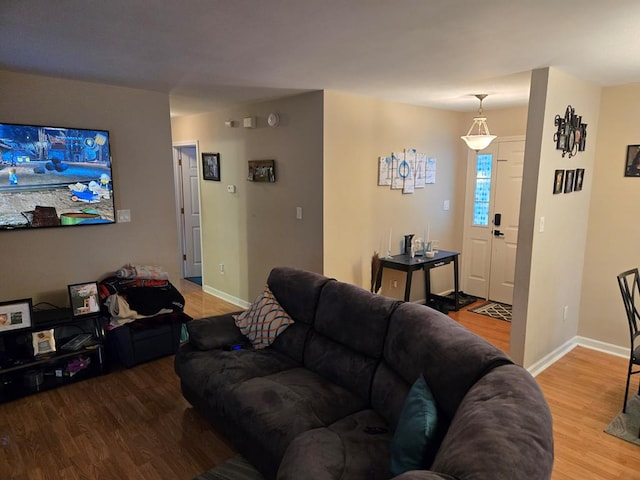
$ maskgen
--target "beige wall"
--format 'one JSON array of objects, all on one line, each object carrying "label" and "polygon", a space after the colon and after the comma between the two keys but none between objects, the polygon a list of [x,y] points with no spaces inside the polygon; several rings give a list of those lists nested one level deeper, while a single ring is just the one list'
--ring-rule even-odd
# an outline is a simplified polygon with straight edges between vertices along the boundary
[{"label": "beige wall", "polygon": [[[438,240],[440,248],[446,250],[459,250],[464,189],[464,162],[459,132],[460,114],[439,110],[385,101],[328,90],[325,94],[324,171],[324,274],[370,289],[371,278],[371,258],[375,250],[382,256],[386,254],[390,230],[392,230],[392,254],[400,253],[403,234],[411,233],[424,237],[429,223],[431,238]],[[436,183],[428,185],[412,194],[403,194],[401,190],[392,190],[387,186],[377,186],[377,158],[410,147],[437,159]],[[382,293],[401,299],[404,291],[404,274],[385,269]],[[452,289],[452,273],[439,271],[450,267],[434,270],[434,291]],[[424,298],[423,276],[416,273],[412,288],[412,300]],[[445,211],[442,204],[446,200],[450,200],[450,210]],[[393,279],[398,280],[398,288],[389,288]]]},{"label": "beige wall", "polygon": [[0,71],[0,104],[1,120],[7,122],[105,129],[110,131],[113,165],[113,181],[116,209],[131,209],[132,222],[72,228],[40,229],[36,231],[0,231],[3,272],[0,276],[0,301],[31,296],[35,302],[47,301],[64,307],[67,303],[67,285],[97,279],[129,262],[162,265],[174,280],[179,274],[177,235],[174,208],[174,195],[168,96],[159,93],[97,84]]},{"label": "beige wall", "polygon": [[580,314],[579,335],[628,349],[629,333],[616,276],[623,271],[640,266],[640,256],[637,243],[640,239],[640,223],[633,206],[640,202],[640,178],[624,178],[624,169],[627,145],[640,144],[637,114],[640,108],[640,83],[618,87],[603,88],[599,131],[597,136],[596,160],[593,172],[592,199],[589,219]]},{"label": "beige wall", "polygon": [[[314,92],[268,102],[256,103],[205,114],[172,118],[173,142],[198,141],[201,152],[219,152],[221,156],[221,182],[200,181],[202,209],[201,214],[204,289],[241,305],[252,300],[262,289],[272,267],[284,265],[322,273],[322,168],[323,92]],[[277,181],[273,183],[247,182],[248,160],[275,159]],[[272,128],[267,125],[266,118],[270,112],[277,112],[281,119],[280,126]],[[243,117],[257,116],[257,128],[251,129],[242,127]],[[296,209],[299,205],[303,210],[303,220],[296,220]],[[227,185],[237,185],[237,192],[233,194],[227,192]],[[231,129],[223,124],[228,120],[233,120],[237,126]],[[219,263],[226,265],[224,274],[219,273]]]},{"label": "beige wall", "polygon": [[[555,114],[564,115],[567,105],[572,105],[588,126],[587,132],[598,132],[600,101],[600,88],[554,69],[541,69],[533,72],[529,111],[517,259],[516,264],[516,287],[514,295],[514,315],[511,334],[511,356],[527,368],[575,337],[578,331],[579,313],[588,221],[596,148],[596,134],[587,135],[587,149],[571,159],[562,157],[553,140]],[[586,170],[583,191],[567,194],[553,195],[554,170],[582,168]],[[540,216],[545,218],[544,232],[539,232]],[[567,319],[563,316],[565,305],[568,310]]]}]

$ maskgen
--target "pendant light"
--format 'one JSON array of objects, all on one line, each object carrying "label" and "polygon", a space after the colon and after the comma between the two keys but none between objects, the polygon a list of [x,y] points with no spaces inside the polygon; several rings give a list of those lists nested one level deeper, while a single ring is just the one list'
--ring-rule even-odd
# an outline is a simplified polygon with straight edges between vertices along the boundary
[{"label": "pendant light", "polygon": [[[483,116],[482,102],[487,96],[487,94],[476,94],[475,96],[480,100],[480,106],[478,112],[478,116],[474,117],[472,126],[470,128],[466,136],[462,136],[461,139],[464,140],[468,147],[476,152],[482,150],[490,145],[490,144],[496,137],[495,135],[491,135],[486,122],[486,117]],[[476,129],[477,133],[471,134]]]}]

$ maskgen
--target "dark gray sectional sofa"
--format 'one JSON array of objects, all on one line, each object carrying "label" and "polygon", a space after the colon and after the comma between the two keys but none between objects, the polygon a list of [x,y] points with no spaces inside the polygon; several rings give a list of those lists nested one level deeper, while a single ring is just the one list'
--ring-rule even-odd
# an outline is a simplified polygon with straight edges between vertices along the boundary
[{"label": "dark gray sectional sofa", "polygon": [[553,464],[552,422],[549,408],[536,382],[526,370],[512,362],[505,354],[443,314],[425,306],[393,300],[320,275],[289,268],[275,268],[266,281],[280,304],[295,321],[269,348],[228,350],[227,346],[244,341],[230,314],[189,322],[190,341],[176,355],[175,366],[185,398],[235,445],[268,479],[290,480],[317,479],[389,479],[389,445],[411,385],[421,373],[432,391],[445,432],[432,464],[427,468],[403,473],[398,479],[450,479],[533,480],[550,478]]}]

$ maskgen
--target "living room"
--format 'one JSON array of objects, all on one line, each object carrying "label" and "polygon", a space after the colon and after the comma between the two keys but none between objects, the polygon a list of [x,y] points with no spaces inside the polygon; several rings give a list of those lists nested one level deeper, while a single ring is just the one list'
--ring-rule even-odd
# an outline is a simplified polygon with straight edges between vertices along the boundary
[{"label": "living room", "polygon": [[[284,264],[314,270],[368,288],[371,254],[385,250],[390,228],[394,233],[395,254],[399,249],[401,233],[422,230],[428,222],[441,247],[461,251],[461,223],[467,151],[458,137],[468,129],[472,113],[413,106],[330,90],[305,93],[280,99],[217,109],[211,113],[170,118],[170,95],[156,91],[3,70],[0,74],[2,122],[78,125],[111,130],[113,137],[114,180],[117,209],[131,209],[132,222],[68,232],[61,229],[3,232],[3,267],[12,274],[0,277],[2,299],[31,297],[56,304],[63,302],[68,284],[97,278],[131,261],[165,266],[172,278],[181,278],[171,157],[171,142],[198,140],[200,152],[221,152],[222,182],[202,182],[204,271],[205,287],[248,303],[258,293],[271,266]],[[624,85],[600,87],[553,68],[536,70],[529,107],[491,109],[491,96],[485,106],[492,132],[500,136],[526,135],[535,170],[527,170],[524,194],[528,204],[521,227],[529,233],[520,249],[525,268],[518,270],[511,353],[520,363],[539,371],[578,344],[626,356],[628,333],[614,275],[637,264],[633,253],[638,232],[629,209],[640,196],[631,179],[623,177],[626,146],[639,143],[633,115],[640,106],[640,86],[635,79]],[[437,180],[433,188],[406,196],[376,186],[376,157],[407,146],[430,152],[438,161]],[[586,151],[571,160],[561,158],[553,143],[553,120],[569,103],[580,110],[589,126]],[[552,178],[555,168],[586,168],[585,187],[580,194],[552,196]],[[248,185],[245,181],[247,160],[274,158],[279,169],[276,185]],[[226,120],[241,121],[245,116],[257,116],[259,129],[225,128]],[[263,123],[272,110],[282,115],[281,126],[272,130]],[[446,278],[436,279],[435,289],[449,289]],[[295,206],[303,206],[304,218],[296,222]],[[236,196],[225,191],[229,183],[240,188]],[[540,216],[546,219],[546,231],[538,233]],[[442,210],[442,201],[451,201],[451,211]],[[221,261],[225,264],[224,276],[218,270]],[[568,306],[568,316],[563,320],[563,307]]]}]

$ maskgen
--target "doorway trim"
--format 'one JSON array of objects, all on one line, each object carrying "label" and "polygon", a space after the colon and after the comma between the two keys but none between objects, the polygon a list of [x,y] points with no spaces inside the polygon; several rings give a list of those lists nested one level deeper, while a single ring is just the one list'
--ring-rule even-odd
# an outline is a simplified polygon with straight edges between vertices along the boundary
[{"label": "doorway trim", "polygon": [[[182,207],[181,202],[184,201],[183,196],[181,180],[181,174],[177,154],[180,147],[191,147],[195,148],[197,161],[200,157],[199,140],[192,140],[186,141],[172,142],[172,159],[174,174],[175,210],[175,215],[177,227],[177,235],[179,248],[177,252],[178,261],[181,266],[181,274],[183,279],[187,276],[186,265],[184,258],[184,244],[183,240],[185,236],[183,225],[181,209]],[[198,197],[199,211],[202,212],[201,194],[199,190]],[[200,258],[204,258],[202,250],[202,241],[200,241]],[[198,173],[199,181],[201,178],[201,169],[198,169]]]}]

